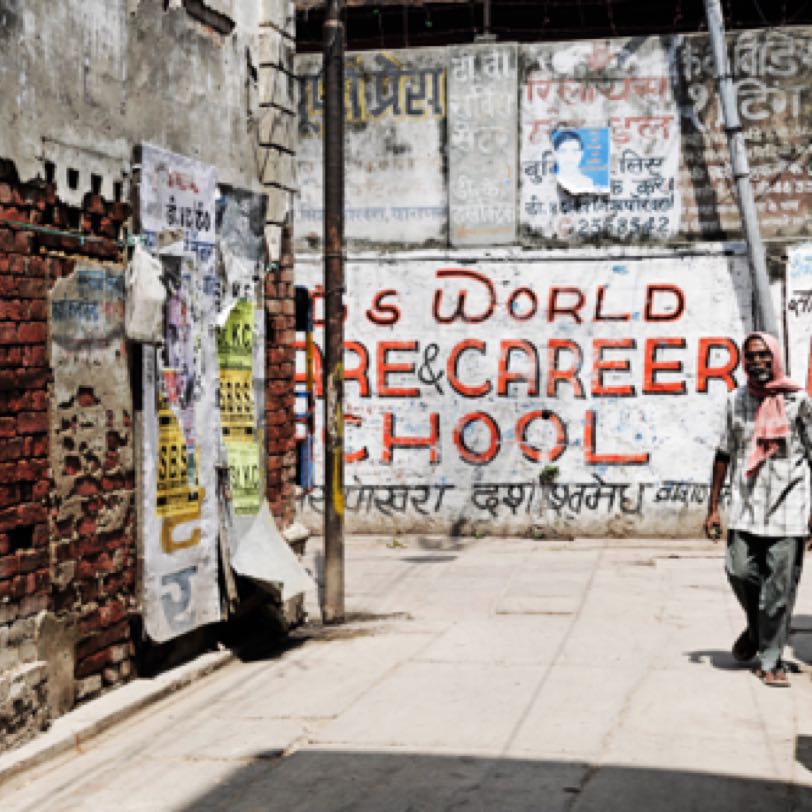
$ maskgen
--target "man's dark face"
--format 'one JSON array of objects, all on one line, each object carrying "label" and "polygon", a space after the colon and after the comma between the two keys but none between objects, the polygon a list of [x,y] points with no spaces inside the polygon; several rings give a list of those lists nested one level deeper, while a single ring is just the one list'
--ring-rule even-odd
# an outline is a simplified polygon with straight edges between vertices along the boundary
[{"label": "man's dark face", "polygon": [[762,386],[772,380],[773,372],[773,363],[772,354],[763,340],[759,338],[750,338],[744,346],[744,365],[745,371],[751,383]]}]

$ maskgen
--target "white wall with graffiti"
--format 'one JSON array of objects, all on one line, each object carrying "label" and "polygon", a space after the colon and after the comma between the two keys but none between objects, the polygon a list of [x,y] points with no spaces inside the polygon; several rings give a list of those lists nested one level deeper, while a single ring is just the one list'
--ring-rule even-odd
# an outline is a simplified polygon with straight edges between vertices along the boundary
[{"label": "white wall with graffiti", "polygon": [[[478,256],[454,252],[443,255],[355,256],[347,265],[345,384],[346,520],[351,531],[530,532],[694,535],[699,528],[724,397],[737,380],[738,344],[751,323],[749,278],[745,259],[716,250],[685,254],[593,251],[530,253],[507,249]],[[324,497],[318,486],[301,500],[302,515],[317,528]],[[298,273],[320,295],[320,263],[301,258]],[[323,341],[318,297],[316,345]]]},{"label": "white wall with graffiti", "polygon": [[[346,519],[349,530],[697,535],[706,509],[710,469],[723,398],[739,379],[737,344],[751,327],[751,290],[741,231],[706,34],[559,43],[469,45],[348,55],[347,100],[346,237]],[[775,243],[811,238],[812,166],[807,155],[812,125],[812,29],[789,28],[730,33],[728,44],[763,235]],[[301,193],[296,216],[297,282],[310,288],[321,308],[321,57],[298,56]],[[773,284],[778,305],[789,308],[792,283],[799,291],[785,321],[795,374],[806,379],[810,334],[806,325],[808,256],[795,255],[785,284]],[[303,520],[320,530],[323,495],[318,485],[299,500]]]},{"label": "white wall with graffiti", "polygon": [[[707,34],[536,44],[491,44],[348,54],[346,75],[347,125],[346,233],[351,246],[491,245],[515,243],[537,246],[603,242],[664,242],[735,237],[741,233]],[[812,30],[800,27],[730,33],[728,41],[738,107],[747,143],[758,210],[765,236],[781,238],[809,235],[812,174],[807,150],[812,130],[812,94],[808,92],[812,59]],[[296,216],[296,235],[300,251],[317,247],[322,231],[321,173],[322,87],[320,55],[301,55],[296,62],[300,78],[298,171],[301,191]]]}]

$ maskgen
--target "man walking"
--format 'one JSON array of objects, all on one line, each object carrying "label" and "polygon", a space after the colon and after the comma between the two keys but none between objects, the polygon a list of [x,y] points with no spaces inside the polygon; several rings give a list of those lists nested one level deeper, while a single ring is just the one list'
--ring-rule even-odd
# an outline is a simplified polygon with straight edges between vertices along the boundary
[{"label": "man walking", "polygon": [[731,498],[725,572],[746,615],[747,626],[733,645],[732,653],[739,662],[747,662],[758,655],[761,664],[756,673],[768,686],[789,687],[789,679],[781,657],[789,635],[791,616],[802,565],[805,539],[810,534],[810,443],[812,436],[812,403],[799,386],[785,376],[778,341],[769,334],[758,332],[748,335],[742,347],[747,384],[730,393],[726,406],[725,423],[714,460],[711,491],[705,531],[714,541],[720,536],[719,495],[729,467],[731,474]]}]

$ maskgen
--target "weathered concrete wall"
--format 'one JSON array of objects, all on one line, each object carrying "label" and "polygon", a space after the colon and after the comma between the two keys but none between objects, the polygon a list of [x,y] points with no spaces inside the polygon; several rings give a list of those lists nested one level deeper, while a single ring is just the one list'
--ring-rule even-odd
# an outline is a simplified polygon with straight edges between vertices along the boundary
[{"label": "weathered concrete wall", "polygon": [[[520,45],[501,44],[367,53],[348,58],[378,68],[347,72],[347,236],[351,246],[415,247],[444,240],[439,226],[449,212],[448,245],[518,243],[531,247],[610,242],[663,243],[738,237],[740,226],[706,34]],[[730,33],[728,40],[739,110],[745,133],[763,236],[795,239],[811,234],[812,172],[805,152],[812,127],[812,96],[808,93],[812,31],[806,27]],[[296,224],[297,246],[303,251],[317,247],[321,232],[320,85],[318,59],[305,55],[296,61],[301,80],[300,165],[304,186]],[[426,75],[436,75],[444,94],[430,111],[415,107],[413,117],[405,101]],[[400,182],[390,168],[405,161],[411,165],[407,184]],[[577,166],[568,173],[566,153],[578,150]],[[383,98],[391,105],[376,117]],[[558,141],[566,131],[569,148]],[[408,134],[420,131],[419,145]]]},{"label": "weathered concrete wall", "polygon": [[[0,156],[14,160],[21,179],[43,175],[43,161],[52,161],[58,169],[55,179],[60,198],[75,204],[91,185],[91,174],[101,177],[101,194],[114,198],[114,183],[127,182],[132,145],[146,140],[219,166],[221,181],[244,186],[248,180],[259,186],[255,160],[256,130],[258,118],[258,3],[217,3],[233,25],[227,35],[190,12],[177,0],[126,0],[53,3],[43,0],[6,0],[2,5],[0,79],[5,90],[0,101],[0,117],[11,124],[0,131]],[[75,183],[67,182],[68,169],[79,172]]]},{"label": "weathered concrete wall", "polygon": [[[348,55],[346,62],[346,113],[345,232],[354,244],[375,243],[445,244],[447,240],[447,188],[445,165],[446,119],[446,49],[415,49],[395,52],[367,52]],[[297,58],[297,72],[300,78],[298,171],[300,188],[295,221],[299,241],[314,246],[320,243],[323,227],[322,172],[323,93],[320,56],[306,55]]]},{"label": "weathered concrete wall", "polygon": [[[751,323],[749,278],[745,259],[708,246],[697,252],[624,253],[622,249],[563,253],[534,253],[511,250],[435,255],[357,256],[348,262],[345,380],[347,527],[355,531],[655,535],[698,534],[707,502],[709,474],[724,397],[738,378],[738,345]],[[318,527],[323,497],[318,487],[301,504],[304,519]],[[297,271],[318,291],[319,263],[300,258]]]},{"label": "weathered concrete wall", "polygon": [[515,124],[516,116],[518,47],[514,45],[457,48],[451,53],[448,77],[448,102],[450,121],[448,140],[449,204],[449,240],[452,245],[462,246],[469,245],[510,244],[516,241],[516,208],[517,134]]},{"label": "weathered concrete wall", "polygon": [[[293,519],[294,446],[284,427],[293,424],[293,303],[291,255],[281,262],[283,228],[288,227],[295,180],[295,85],[293,74],[294,13],[291,0],[128,0],[52,3],[41,0],[0,0],[0,206],[0,749],[17,744],[74,704],[128,678],[134,672],[131,621],[142,610],[136,547],[135,436],[129,345],[122,340],[120,279],[126,255],[122,226],[129,217],[134,148],[145,141],[212,165],[223,188],[241,189],[253,203],[245,218],[266,228],[250,258],[256,290],[266,290],[269,320],[268,343],[257,351],[257,367],[267,358],[268,390],[254,400],[273,422],[273,451],[260,484],[282,524]],[[255,338],[264,342],[263,305],[259,297]]]}]

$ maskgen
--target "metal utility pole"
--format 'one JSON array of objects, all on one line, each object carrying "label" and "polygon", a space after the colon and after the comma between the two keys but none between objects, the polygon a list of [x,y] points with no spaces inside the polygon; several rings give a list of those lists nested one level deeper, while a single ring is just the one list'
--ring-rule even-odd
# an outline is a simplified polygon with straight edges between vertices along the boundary
[{"label": "metal utility pole", "polygon": [[769,288],[765,249],[761,239],[757,214],[750,182],[748,159],[731,76],[725,37],[724,20],[719,0],[704,0],[715,68],[716,78],[730,154],[733,174],[736,184],[738,201],[745,237],[756,299],[755,324],[757,328],[778,336],[778,327]]},{"label": "metal utility pole", "polygon": [[325,504],[324,535],[324,594],[322,612],[324,623],[341,623],[344,619],[344,490],[343,348],[344,280],[343,256],[344,242],[344,31],[341,17],[342,0],[327,0],[323,30],[324,122],[324,278],[325,344],[323,378],[325,443],[324,464]]},{"label": "metal utility pole", "polygon": [[496,36],[491,33],[491,21],[492,15],[491,0],[483,0],[483,25],[482,32],[478,35],[474,37],[474,41],[480,43],[493,42],[496,40]]}]

